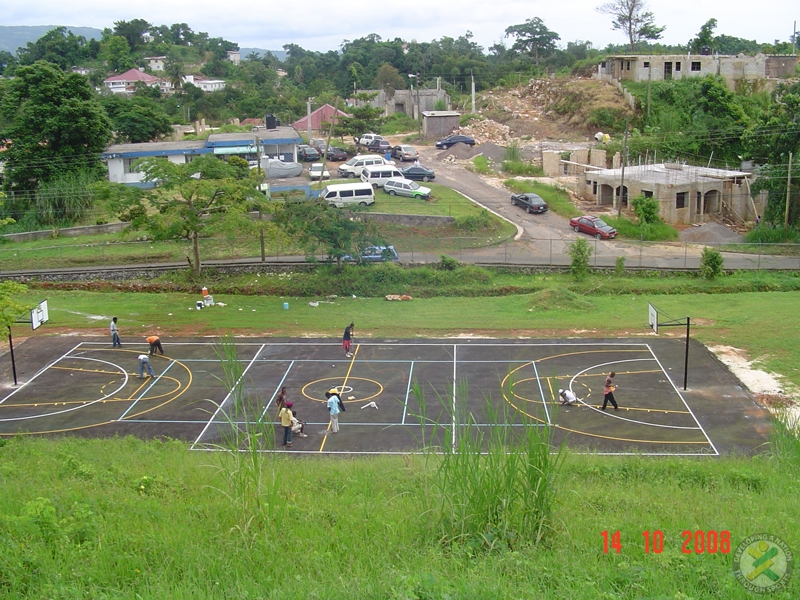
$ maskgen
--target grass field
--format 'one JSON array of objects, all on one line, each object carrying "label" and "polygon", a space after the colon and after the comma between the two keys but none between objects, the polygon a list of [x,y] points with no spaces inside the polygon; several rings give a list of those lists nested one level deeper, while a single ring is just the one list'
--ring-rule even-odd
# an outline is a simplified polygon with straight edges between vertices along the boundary
[{"label": "grass field", "polygon": [[[795,553],[800,546],[800,514],[796,508],[800,479],[800,442],[778,425],[762,455],[698,459],[595,456],[564,453],[547,461],[536,445],[482,455],[460,447],[450,453],[347,459],[328,457],[300,460],[284,455],[247,452],[190,453],[181,441],[14,438],[0,441],[0,598],[197,599],[238,598],[409,599],[603,599],[736,600],[754,597],[735,580],[732,566],[736,547],[748,536],[762,532],[780,536]],[[451,271],[421,270],[410,274],[396,265],[339,272],[325,267],[315,281],[300,274],[212,277],[207,283],[220,307],[191,311],[200,292],[130,292],[143,283],[108,284],[105,291],[30,289],[28,300],[49,299],[51,321],[33,335],[69,333],[106,335],[109,316],[118,315],[123,343],[159,327],[166,347],[171,335],[321,336],[339,339],[343,325],[355,320],[357,338],[478,335],[505,337],[648,337],[647,302],[675,317],[691,316],[693,339],[745,349],[759,367],[783,375],[787,391],[800,386],[800,352],[793,332],[800,330],[798,278],[791,274],[738,273],[709,282],[693,277],[616,277],[597,273],[580,285],[559,274],[520,275],[465,267]],[[410,291],[427,289],[451,294],[393,303],[348,293],[393,277]],[[300,286],[321,285],[320,295],[264,296],[258,291],[294,280]],[[730,548],[683,552],[688,530],[691,540],[730,533]],[[799,597],[800,580],[795,572],[787,588],[768,597],[789,600]],[[541,529],[520,518],[526,497],[541,520]],[[603,534],[620,531],[621,550],[604,552]],[[663,533],[663,551],[644,550],[657,531]],[[240,287],[253,295],[225,294],[216,287]],[[256,429],[251,440],[271,439],[271,432]],[[740,292],[736,289],[782,289],[795,291]],[[470,528],[464,522],[475,519],[483,525]],[[22,324],[13,335],[22,343]]]}]

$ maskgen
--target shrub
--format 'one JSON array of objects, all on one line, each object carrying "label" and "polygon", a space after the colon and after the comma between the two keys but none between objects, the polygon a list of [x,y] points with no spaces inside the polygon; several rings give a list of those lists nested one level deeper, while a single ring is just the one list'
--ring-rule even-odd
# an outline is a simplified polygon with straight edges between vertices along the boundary
[{"label": "shrub", "polygon": [[723,257],[719,251],[710,247],[705,247],[702,254],[700,264],[700,273],[701,277],[710,280],[721,274],[723,266]]},{"label": "shrub", "polygon": [[588,276],[590,263],[591,252],[591,248],[585,239],[579,238],[569,246],[568,253],[571,258],[571,272],[576,281],[582,281]]},{"label": "shrub", "polygon": [[631,205],[640,223],[654,224],[662,221],[659,214],[659,203],[655,198],[639,195],[631,200]]},{"label": "shrub", "polygon": [[515,140],[506,148],[505,155],[505,161],[512,162],[522,162],[522,154],[519,145]]},{"label": "shrub", "polygon": [[490,214],[487,210],[483,209],[477,214],[460,217],[456,217],[453,224],[455,228],[464,231],[475,232],[492,226],[492,219]]},{"label": "shrub", "polygon": [[482,174],[486,174],[490,172],[489,163],[487,158],[482,155],[478,155],[473,158],[474,169],[476,173]]},{"label": "shrub", "polygon": [[460,264],[457,260],[453,258],[446,255],[441,255],[439,264],[437,266],[438,269],[446,271],[454,271],[459,268]]},{"label": "shrub", "polygon": [[614,273],[616,277],[621,277],[625,276],[626,272],[625,261],[625,256],[618,256],[615,261]]},{"label": "shrub", "polygon": [[784,227],[762,222],[760,224],[745,235],[745,240],[750,243],[800,243],[800,231],[795,227],[784,228]]},{"label": "shrub", "polygon": [[502,171],[509,175],[535,177],[539,177],[544,175],[544,172],[541,166],[531,164],[522,162],[503,161],[501,164]]}]

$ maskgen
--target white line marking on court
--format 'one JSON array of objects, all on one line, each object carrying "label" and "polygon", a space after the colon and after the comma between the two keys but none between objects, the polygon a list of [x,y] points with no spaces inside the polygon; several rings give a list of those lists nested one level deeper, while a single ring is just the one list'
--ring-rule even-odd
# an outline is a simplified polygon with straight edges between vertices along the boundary
[{"label": "white line marking on court", "polygon": [[35,415],[29,415],[21,417],[17,417],[4,419],[0,419],[0,422],[9,422],[14,421],[29,420],[59,415],[85,408],[104,401],[118,392],[128,383],[128,374],[121,366],[110,362],[99,359],[86,357],[77,357],[69,356],[75,360],[84,360],[100,362],[116,368],[120,370],[124,376],[122,384],[115,390],[106,395],[89,402],[69,408],[63,410]]},{"label": "white line marking on court", "polygon": [[538,370],[535,364],[536,361],[531,361],[530,364],[532,365],[536,378],[545,411],[548,425],[553,424],[550,418],[549,411],[547,405],[547,401],[545,397],[543,389],[542,390],[541,380],[538,373]]},{"label": "white line marking on court", "polygon": [[[219,405],[208,422],[190,448],[191,450],[197,444],[223,407],[230,397],[232,392],[228,392],[228,393]],[[262,344],[260,348],[256,353],[242,373],[238,380],[235,382],[234,387],[238,386],[248,371],[256,361],[258,356],[266,345],[267,344]]]},{"label": "white line marking on court", "polygon": [[414,365],[414,361],[412,361],[409,372],[407,389],[404,402],[403,409],[401,424],[405,426],[405,420],[407,412],[410,390],[412,382],[412,377]]},{"label": "white line marking on court", "polygon": [[166,369],[163,370],[157,377],[152,379],[147,387],[134,401],[124,412],[117,420],[119,421],[123,420],[128,413],[132,410],[139,400],[143,398],[161,378],[165,374],[166,374],[175,363],[174,359],[170,361]]},{"label": "white line marking on court", "polygon": [[452,396],[452,418],[451,416],[452,423],[451,427],[452,435],[452,446],[454,450],[457,444],[456,435],[456,402],[457,380],[457,354],[458,344],[453,344],[453,379],[452,383],[453,387]]},{"label": "white line marking on court", "polygon": [[28,380],[14,390],[4,398],[0,400],[0,404],[4,403],[8,399],[23,389],[34,380],[43,373],[63,359],[67,357],[74,351],[80,347],[85,342],[81,342],[68,351],[63,355],[43,367]]},{"label": "white line marking on court", "polygon": [[[699,427],[694,427],[667,425],[641,421],[624,417],[599,409],[580,400],[581,404],[594,411],[601,413],[605,413],[605,416],[627,422],[648,426],[669,429],[692,430],[702,429]],[[646,359],[628,359],[597,364],[589,367],[575,374],[569,382],[569,388],[571,391],[574,380],[588,371],[596,368],[628,362],[634,362],[651,361],[655,359]],[[653,409],[657,412],[659,409]]]},{"label": "white line marking on court", "polygon": [[290,371],[296,362],[293,360],[288,367],[285,372],[281,380],[278,384],[273,394],[270,399],[265,406],[263,411],[260,416],[259,422],[263,421],[264,417],[276,396],[279,392]]},{"label": "white line marking on court", "polygon": [[650,350],[651,354],[665,375],[675,391],[678,395],[695,421],[717,456],[719,456],[719,453],[715,446],[707,434],[697,418],[685,400],[677,387],[672,380],[672,379],[666,371],[656,355],[648,343],[648,349]]}]

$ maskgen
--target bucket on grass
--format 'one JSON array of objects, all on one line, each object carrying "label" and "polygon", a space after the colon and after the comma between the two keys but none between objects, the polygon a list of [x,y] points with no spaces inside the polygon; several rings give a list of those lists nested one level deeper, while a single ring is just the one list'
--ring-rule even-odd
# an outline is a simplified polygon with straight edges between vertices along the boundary
[{"label": "bucket on grass", "polygon": [[288,302],[284,302],[283,305],[284,310],[288,310],[289,308],[289,304]]},{"label": "bucket on grass", "polygon": [[208,291],[207,287],[203,286],[201,290],[202,294],[204,297],[208,296]]},{"label": "bucket on grass", "polygon": [[203,309],[204,305],[203,301],[197,301],[196,304],[196,308],[199,310]]},{"label": "bucket on grass", "polygon": [[211,295],[205,295],[203,299],[204,305],[207,306],[213,306],[214,304],[213,296]]}]

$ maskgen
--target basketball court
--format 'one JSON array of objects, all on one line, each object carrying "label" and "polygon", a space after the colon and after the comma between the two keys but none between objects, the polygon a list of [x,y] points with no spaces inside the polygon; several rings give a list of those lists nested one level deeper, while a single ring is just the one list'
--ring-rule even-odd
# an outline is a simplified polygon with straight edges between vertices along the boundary
[{"label": "basketball court", "polygon": [[[241,394],[232,397],[219,354],[222,345],[213,341],[163,339],[166,355],[150,357],[156,377],[139,379],[137,356],[149,348],[145,343],[113,349],[109,341],[77,341],[73,338],[30,338],[17,349],[17,362],[28,365],[18,387],[6,386],[0,397],[0,436],[66,434],[98,437],[129,434],[147,438],[164,436],[188,441],[193,449],[214,448],[235,428],[241,429],[253,423],[278,421],[275,400],[284,385],[299,417],[305,421],[307,437],[294,436],[292,453],[405,453],[419,450],[424,439],[443,444],[445,432],[457,437],[467,423],[477,427],[510,427],[521,433],[526,426],[553,427],[554,441],[580,451],[621,454],[716,456],[731,451],[753,453],[768,440],[768,417],[730,372],[699,343],[691,342],[687,390],[683,390],[685,340],[649,336],[637,339],[559,340],[355,340],[353,358],[346,358],[338,340],[235,340]],[[347,409],[340,416],[340,434],[329,434],[325,391],[338,389]],[[604,379],[614,370],[618,410],[601,411]],[[575,406],[560,406],[558,388],[572,389],[580,401]],[[280,448],[281,427],[275,426],[275,447]]]}]

